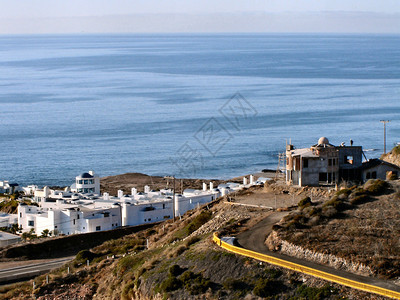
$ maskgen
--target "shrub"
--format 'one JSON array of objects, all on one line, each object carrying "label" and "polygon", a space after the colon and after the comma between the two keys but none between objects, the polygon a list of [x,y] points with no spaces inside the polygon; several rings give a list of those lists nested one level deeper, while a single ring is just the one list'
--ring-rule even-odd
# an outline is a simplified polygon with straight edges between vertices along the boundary
[{"label": "shrub", "polygon": [[187,247],[183,245],[182,245],[178,247],[177,248],[174,254],[174,257],[176,257],[180,255],[187,250]]},{"label": "shrub", "polygon": [[400,155],[400,145],[399,145],[395,147],[391,150],[392,153],[396,155]]},{"label": "shrub", "polygon": [[298,207],[303,208],[311,205],[312,203],[310,197],[307,197],[303,199],[298,202]]},{"label": "shrub", "polygon": [[336,196],[340,199],[344,200],[347,199],[350,194],[351,194],[352,190],[347,188],[340,190],[337,192],[336,191]]},{"label": "shrub", "polygon": [[333,288],[329,285],[325,285],[324,287],[320,288],[309,287],[305,285],[301,285],[297,290],[296,293],[300,298],[305,299],[313,299],[317,300],[321,299],[325,299],[329,297],[334,294],[337,294],[337,290]]},{"label": "shrub", "polygon": [[183,270],[179,265],[175,264],[176,265],[172,265],[169,269],[169,273],[171,276],[175,276],[175,277],[180,275],[183,271]]},{"label": "shrub", "polygon": [[350,203],[353,205],[356,205],[364,203],[368,201],[369,200],[369,196],[367,195],[361,195],[357,196],[353,197],[355,198],[350,199]]},{"label": "shrub", "polygon": [[212,216],[212,213],[209,211],[203,211],[191,221],[186,228],[187,234],[188,236],[210,220]]},{"label": "shrub", "polygon": [[379,195],[383,193],[388,187],[388,183],[387,182],[380,179],[375,179],[377,180],[370,179],[365,183],[364,187],[367,192],[372,195]]},{"label": "shrub", "polygon": [[89,250],[81,250],[76,256],[75,260],[79,263],[82,263],[87,261],[87,260],[91,261],[98,256],[94,253]]},{"label": "shrub", "polygon": [[274,295],[278,293],[282,290],[283,284],[279,281],[269,279],[261,278],[259,279],[258,279],[255,286],[253,290],[254,295],[258,296],[259,297],[266,297]]},{"label": "shrub", "polygon": [[170,276],[165,280],[163,281],[160,287],[161,290],[165,292],[170,292],[179,289],[181,286],[181,281],[175,277],[174,276]]},{"label": "shrub", "polygon": [[275,279],[281,276],[282,275],[282,271],[278,270],[279,269],[266,268],[266,270],[265,271],[267,275],[271,278]]},{"label": "shrub", "polygon": [[332,206],[326,206],[322,208],[322,215],[327,218],[328,218],[328,219],[333,217],[337,215],[338,211]]},{"label": "shrub", "polygon": [[190,238],[185,241],[185,246],[188,247],[189,247],[194,244],[200,241],[201,240],[200,237],[196,236],[194,236]]},{"label": "shrub", "polygon": [[323,207],[328,207],[330,206],[334,208],[338,211],[342,211],[346,209],[347,207],[344,201],[340,199],[336,196],[335,196],[330,200],[328,201],[323,204]]},{"label": "shrub", "polygon": [[227,290],[242,290],[247,287],[247,285],[244,281],[237,279],[231,278],[227,278],[223,283],[223,287]]},{"label": "shrub", "polygon": [[185,289],[189,291],[192,295],[203,293],[211,286],[210,280],[203,277],[201,273],[196,274],[191,271],[185,271],[181,276],[181,281],[185,287]]}]

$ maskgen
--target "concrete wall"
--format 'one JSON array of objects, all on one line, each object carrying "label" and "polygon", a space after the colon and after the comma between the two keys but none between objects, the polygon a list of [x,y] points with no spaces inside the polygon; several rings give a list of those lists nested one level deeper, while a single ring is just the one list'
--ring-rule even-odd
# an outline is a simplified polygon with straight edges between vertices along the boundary
[{"label": "concrete wall", "polygon": [[[372,177],[372,173],[375,172],[376,172],[376,179],[386,180],[386,173],[392,171],[397,172],[398,175],[400,175],[400,171],[397,169],[387,165],[383,164],[382,164],[375,167],[364,170],[363,169],[362,176],[363,182],[365,182],[370,179],[375,179],[375,178]],[[370,178],[367,178],[367,174],[370,173]]]}]

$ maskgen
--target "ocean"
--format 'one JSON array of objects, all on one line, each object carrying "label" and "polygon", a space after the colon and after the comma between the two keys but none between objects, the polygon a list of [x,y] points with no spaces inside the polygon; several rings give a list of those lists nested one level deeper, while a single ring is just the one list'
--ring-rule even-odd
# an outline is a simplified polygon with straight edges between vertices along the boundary
[{"label": "ocean", "polygon": [[400,35],[224,34],[177,34],[83,35],[0,35],[0,180],[9,180],[20,184],[65,185],[72,183],[76,175],[92,169],[101,176],[138,172],[154,175],[200,178],[229,178],[258,171],[265,168],[277,169],[279,153],[284,152],[286,143],[291,141],[296,147],[306,147],[315,144],[320,136],[327,136],[332,144],[349,143],[351,138],[355,145],[362,145],[368,158],[379,157],[383,151],[383,119],[392,121],[387,124],[387,148],[391,149],[400,139]]}]

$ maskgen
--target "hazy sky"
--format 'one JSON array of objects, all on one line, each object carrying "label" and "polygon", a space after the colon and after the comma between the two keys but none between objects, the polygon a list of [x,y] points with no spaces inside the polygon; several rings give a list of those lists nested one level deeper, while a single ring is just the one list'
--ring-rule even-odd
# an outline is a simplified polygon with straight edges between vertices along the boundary
[{"label": "hazy sky", "polygon": [[0,33],[6,34],[19,33],[64,33],[87,32],[367,32],[400,33],[400,0],[268,0],[261,1],[257,0],[142,0],[14,0],[0,0]]}]

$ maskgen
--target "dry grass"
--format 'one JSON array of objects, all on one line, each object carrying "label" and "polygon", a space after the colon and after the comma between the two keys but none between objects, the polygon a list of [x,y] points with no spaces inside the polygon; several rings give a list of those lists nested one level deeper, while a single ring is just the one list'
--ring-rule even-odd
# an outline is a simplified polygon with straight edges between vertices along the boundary
[{"label": "dry grass", "polygon": [[[366,193],[363,189],[353,187],[351,192],[345,191],[340,193],[322,205],[321,218],[318,222],[311,222],[310,208],[305,209],[301,212],[289,217],[285,226],[279,232],[283,239],[306,248],[319,252],[331,254],[348,259],[354,262],[361,262],[371,267],[375,274],[383,278],[395,278],[400,276],[400,201],[398,193],[387,193],[388,189],[380,187],[387,184],[380,183],[376,185],[368,185],[370,192]],[[398,189],[398,181],[393,188]],[[384,193],[379,196],[371,196],[379,193]],[[313,210],[318,212],[318,207]]]}]

